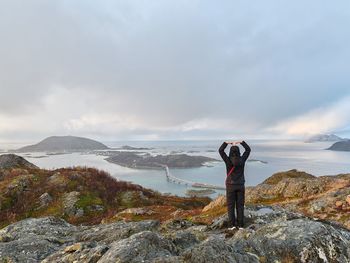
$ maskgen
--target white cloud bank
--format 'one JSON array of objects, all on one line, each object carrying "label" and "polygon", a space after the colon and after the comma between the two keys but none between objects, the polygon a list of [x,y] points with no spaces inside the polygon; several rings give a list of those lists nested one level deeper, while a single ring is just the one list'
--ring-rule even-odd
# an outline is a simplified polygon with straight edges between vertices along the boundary
[{"label": "white cloud bank", "polygon": [[71,134],[103,139],[173,139],[246,137],[296,136],[302,133],[329,131],[343,127],[345,121],[350,126],[349,120],[341,114],[341,110],[330,113],[339,106],[324,106],[348,96],[350,84],[349,66],[350,56],[350,30],[350,1],[341,0],[336,3],[315,0],[305,1],[300,0],[292,1],[255,0],[251,2],[224,0],[218,4],[214,1],[154,1],[66,0],[58,1],[36,0],[0,0],[0,140],[37,140],[50,135]]},{"label": "white cloud bank", "polygon": [[313,134],[324,133],[332,133],[338,130],[343,130],[349,125],[350,121],[350,95],[330,105],[322,107],[317,108],[306,113],[289,119],[281,122],[267,130],[273,132],[287,135],[308,136]]}]

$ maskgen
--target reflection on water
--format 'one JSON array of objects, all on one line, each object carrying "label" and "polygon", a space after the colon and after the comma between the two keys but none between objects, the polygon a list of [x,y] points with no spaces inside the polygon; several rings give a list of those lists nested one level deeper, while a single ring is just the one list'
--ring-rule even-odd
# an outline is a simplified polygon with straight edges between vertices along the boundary
[{"label": "reflection on water", "polygon": [[[305,171],[314,175],[330,175],[342,173],[346,173],[350,171],[350,152],[338,152],[323,150],[332,144],[326,142],[314,143],[307,143],[292,141],[248,141],[252,149],[249,159],[262,161],[247,162],[245,171],[246,179],[246,185],[252,186],[260,183],[275,172],[296,169]],[[90,154],[83,154],[77,153],[49,156],[44,153],[34,153],[32,154],[23,154],[23,156],[33,163],[42,168],[51,169],[72,166],[86,166],[93,167],[107,171],[113,176],[119,179],[133,182],[141,185],[145,187],[154,189],[164,193],[168,192],[174,194],[185,196],[186,190],[192,188],[188,186],[167,182],[164,171],[160,170],[138,170],[126,168],[115,164],[109,163],[103,159],[106,157]],[[123,145],[130,145],[136,147],[146,147],[155,148],[149,151],[153,154],[168,154],[172,152],[177,152],[186,153],[192,155],[202,155],[218,159],[218,162],[211,163],[210,167],[206,167],[183,169],[170,169],[170,172],[176,177],[196,182],[220,185],[224,186],[226,173],[224,165],[217,151],[222,142],[220,141],[163,141],[159,142],[151,141],[135,141],[133,142],[104,142],[111,147],[119,147]],[[214,190],[217,192],[209,196],[214,198],[219,194],[224,194],[225,190]]]}]

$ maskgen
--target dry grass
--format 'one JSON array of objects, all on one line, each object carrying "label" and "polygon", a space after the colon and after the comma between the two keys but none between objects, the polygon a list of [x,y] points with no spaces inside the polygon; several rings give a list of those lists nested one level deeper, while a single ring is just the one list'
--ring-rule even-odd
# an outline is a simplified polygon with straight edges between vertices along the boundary
[{"label": "dry grass", "polygon": [[[72,223],[78,224],[82,223],[91,224],[98,224],[102,219],[111,218],[118,212],[127,207],[152,206],[170,206],[172,212],[180,208],[186,210],[201,208],[208,204],[212,200],[207,197],[184,197],[163,195],[156,191],[128,182],[118,180],[112,177],[108,173],[93,168],[81,167],[73,167],[54,170],[32,169],[12,169],[0,170],[0,226],[4,226],[10,223],[29,217],[36,217],[52,215],[61,217]],[[62,201],[64,193],[75,191],[80,193],[77,205],[84,210],[84,216],[80,217],[70,217],[64,213]],[[146,198],[140,198],[139,195],[133,195],[135,200],[129,201],[121,200],[117,197],[126,191],[139,192]],[[48,193],[53,199],[47,207],[40,207],[39,198],[43,193]],[[159,219],[166,218],[170,211],[161,208],[157,214]],[[90,205],[100,205],[104,207],[103,211],[88,211]]]}]

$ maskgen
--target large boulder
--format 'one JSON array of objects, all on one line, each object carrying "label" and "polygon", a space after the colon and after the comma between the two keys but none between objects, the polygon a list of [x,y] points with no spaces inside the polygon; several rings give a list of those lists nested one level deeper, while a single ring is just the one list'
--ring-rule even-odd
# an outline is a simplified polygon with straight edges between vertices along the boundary
[{"label": "large boulder", "polygon": [[40,204],[39,208],[43,208],[48,206],[52,201],[53,199],[49,193],[46,192],[40,196],[39,199],[39,206]]},{"label": "large boulder", "polygon": [[70,225],[63,220],[52,217],[48,217],[46,218],[42,218],[34,219],[32,218],[21,221],[8,226],[0,230],[0,258],[3,259],[8,260],[8,262],[38,262],[58,250],[62,247],[73,242],[77,227]]},{"label": "large boulder", "polygon": [[109,246],[102,244],[98,244],[95,242],[86,242],[82,243],[76,243],[72,245],[66,247],[44,259],[41,263],[59,263],[84,262],[93,263],[98,262],[99,259],[109,250]]},{"label": "large boulder", "polygon": [[106,224],[95,225],[95,226],[82,227],[80,232],[76,236],[77,241],[82,242],[94,241],[95,242],[101,242],[107,244],[126,238],[133,234],[144,231],[149,230],[156,230],[160,226],[160,222],[157,220],[145,220],[137,222],[129,222],[119,221],[114,223]]},{"label": "large boulder", "polygon": [[182,254],[185,262],[198,263],[204,263],[208,262],[217,263],[225,262],[232,263],[244,262],[249,263],[259,263],[259,259],[256,255],[237,250],[231,245],[225,242],[224,238],[214,235],[197,245],[189,249],[185,250]]},{"label": "large boulder", "polygon": [[144,232],[137,233],[126,239],[112,243],[110,248],[98,262],[101,263],[118,262],[122,263],[143,262],[150,262],[150,260],[154,260],[158,259],[161,263],[163,258],[176,256],[177,252],[176,246],[169,240],[163,237],[159,234],[154,232],[148,231],[142,231]]},{"label": "large boulder", "polygon": [[233,246],[244,251],[249,251],[257,255],[262,258],[267,262],[350,262],[350,235],[349,231],[334,227],[330,225],[315,221],[310,220],[306,218],[297,218],[290,220],[278,220],[265,225],[254,231],[247,231],[245,238],[239,238],[233,237],[231,241]]},{"label": "large boulder", "polygon": [[53,217],[35,219],[31,218],[10,225],[0,230],[0,259],[8,260],[4,262],[26,262],[24,263],[40,262],[45,259],[45,262],[73,262],[75,259],[78,262],[96,262],[109,248],[111,243],[118,241],[127,239],[134,234],[144,231],[154,231],[159,225],[159,221],[153,220],[148,220],[137,222],[118,222],[109,224],[92,226],[83,226],[77,227],[70,224],[61,219]]},{"label": "large boulder", "polygon": [[1,169],[14,168],[27,168],[32,169],[39,168],[22,157],[14,154],[2,154],[4,155],[0,155],[0,167]]},{"label": "large boulder", "polygon": [[81,208],[77,207],[77,203],[79,199],[80,193],[76,191],[71,191],[73,192],[65,193],[63,196],[63,205],[64,213],[70,216],[74,216],[78,217],[84,215],[84,210]]}]

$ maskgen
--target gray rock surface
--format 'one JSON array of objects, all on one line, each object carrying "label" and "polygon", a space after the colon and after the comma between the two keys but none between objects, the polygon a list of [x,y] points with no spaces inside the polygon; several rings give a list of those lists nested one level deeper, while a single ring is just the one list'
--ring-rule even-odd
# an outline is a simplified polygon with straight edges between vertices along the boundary
[{"label": "gray rock surface", "polygon": [[305,218],[290,220],[279,220],[264,226],[255,231],[247,232],[245,239],[237,239],[233,238],[232,243],[235,247],[241,250],[248,250],[255,254],[267,259],[267,262],[273,262],[277,260],[284,262],[350,262],[350,237],[349,232],[341,229],[336,229],[332,226],[319,222],[312,221]]},{"label": "gray rock surface", "polygon": [[313,214],[316,213],[318,213],[324,211],[324,210],[326,206],[327,205],[328,205],[325,200],[315,200],[317,201],[312,201],[310,204],[309,212]]},{"label": "gray rock surface", "polygon": [[13,154],[2,154],[4,155],[0,155],[0,167],[1,169],[14,168],[38,168],[38,167],[24,159],[23,157]]},{"label": "gray rock surface", "polygon": [[64,220],[51,217],[46,218],[32,219],[27,219],[8,226],[0,230],[0,259],[9,260],[9,262],[38,262],[56,251],[63,246],[70,244],[74,241],[74,235],[78,228],[67,223]]},{"label": "gray rock surface", "polygon": [[64,213],[70,216],[82,216],[84,213],[84,211],[76,206],[77,202],[78,202],[80,193],[76,191],[72,191],[63,195],[63,203]]},{"label": "gray rock surface", "polygon": [[327,183],[326,179],[322,180],[314,179],[308,179],[300,178],[296,179],[292,178],[284,178],[277,183],[272,185],[263,183],[251,188],[247,188],[246,195],[246,201],[250,203],[255,203],[260,201],[277,199],[294,198],[301,198],[324,192],[326,188]]},{"label": "gray rock surface", "polygon": [[199,244],[183,252],[182,255],[185,261],[185,262],[198,263],[204,263],[208,262],[219,263],[224,262],[241,263],[245,262],[250,263],[250,262],[255,263],[259,262],[258,256],[253,254],[247,253],[244,251],[240,251],[236,250],[234,246],[225,241],[223,237],[213,235],[208,238]]},{"label": "gray rock surface", "polygon": [[119,194],[119,200],[118,200],[121,206],[125,206],[127,207],[131,205],[131,204],[135,204],[141,201],[146,201],[147,203],[148,197],[144,195],[142,191],[125,191],[120,193]]},{"label": "gray rock surface", "polygon": [[48,206],[51,201],[53,200],[51,196],[49,195],[51,194],[45,193],[43,194],[39,197],[39,201],[40,207],[41,208]]},{"label": "gray rock surface", "polygon": [[312,220],[299,214],[293,213],[277,207],[248,207],[245,212],[246,218],[246,228],[239,230],[227,230],[225,226],[227,215],[221,216],[210,225],[197,225],[187,222],[168,222],[161,224],[156,220],[145,220],[137,222],[128,222],[120,221],[113,223],[90,226],[73,226],[60,219],[51,217],[25,220],[9,225],[0,231],[0,258],[12,262],[83,262],[98,263],[115,262],[188,262],[192,263],[221,262],[344,262],[350,262],[350,231],[329,223]]},{"label": "gray rock surface", "polygon": [[143,262],[149,262],[157,258],[165,258],[170,257],[176,255],[177,251],[175,244],[169,240],[163,237],[159,234],[155,232],[148,231],[144,231],[133,235],[129,238],[112,243],[110,248],[102,258],[97,262],[101,263],[118,262],[122,263]]},{"label": "gray rock surface", "polygon": [[129,222],[119,221],[115,223],[107,224],[103,224],[92,226],[86,227],[82,227],[80,232],[76,236],[76,240],[80,242],[89,242],[87,241],[101,242],[105,244],[109,244],[115,241],[119,241],[120,240],[128,237],[133,234],[143,231],[150,230],[156,230],[159,226],[159,221],[155,220],[144,220],[137,222]]}]

